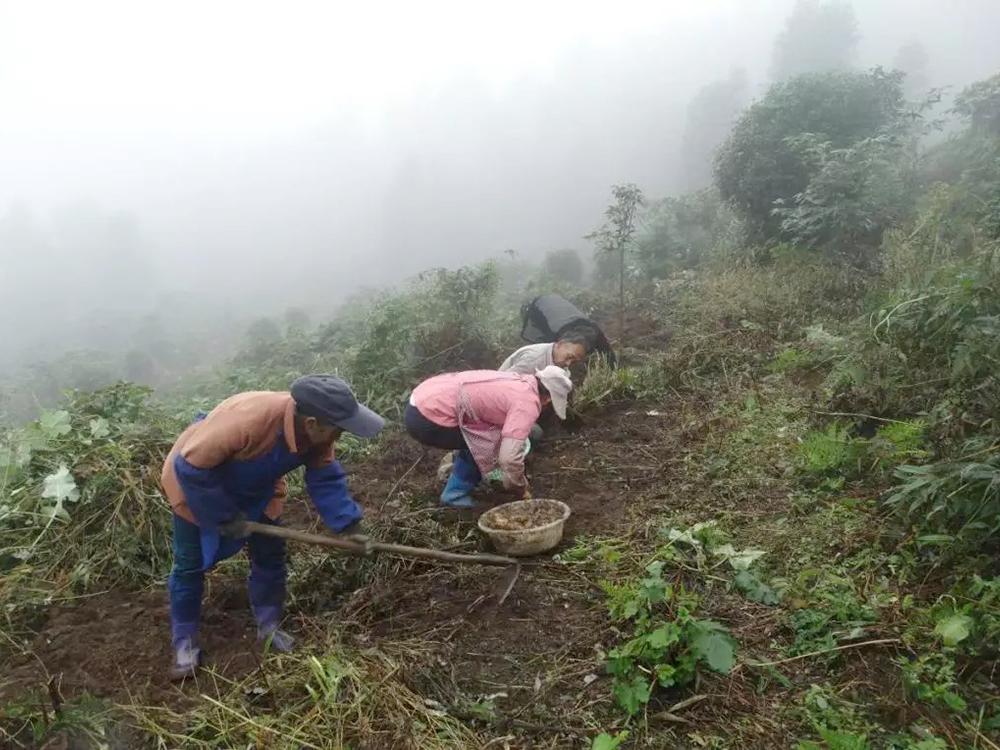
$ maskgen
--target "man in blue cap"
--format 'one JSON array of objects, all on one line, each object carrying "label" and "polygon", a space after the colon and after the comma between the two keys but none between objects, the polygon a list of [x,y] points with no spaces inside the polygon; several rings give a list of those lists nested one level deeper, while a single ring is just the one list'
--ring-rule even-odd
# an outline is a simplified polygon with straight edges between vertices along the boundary
[{"label": "man in blue cap", "polygon": [[247,585],[260,641],[285,652],[293,648],[293,637],[279,629],[285,597],[286,570],[284,540],[254,533],[247,537],[242,526],[246,520],[278,524],[286,492],[284,475],[304,465],[306,490],[325,524],[338,534],[358,525],[363,512],[348,490],[345,471],[334,457],[334,444],[344,430],[365,439],[376,436],[384,426],[383,418],[359,403],[344,380],[332,375],[308,375],[294,381],[289,392],[248,392],[229,397],[207,415],[201,415],[178,437],[163,466],[161,483],[172,507],[174,564],[169,581],[170,607],[174,661],[170,676],[178,680],[193,674],[201,661],[198,634],[204,573],[218,562],[237,553],[245,544],[252,563]]}]

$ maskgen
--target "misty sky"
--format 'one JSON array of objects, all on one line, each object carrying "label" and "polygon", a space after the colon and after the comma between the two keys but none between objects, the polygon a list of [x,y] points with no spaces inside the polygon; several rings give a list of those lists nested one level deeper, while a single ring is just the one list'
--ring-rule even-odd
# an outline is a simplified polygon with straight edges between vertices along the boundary
[{"label": "misty sky", "polygon": [[[76,258],[33,268],[23,248],[0,247],[3,274],[15,274],[24,297],[65,268],[64,290],[116,274],[141,274],[134,306],[177,289],[192,297],[212,289],[235,305],[278,311],[302,298],[311,307],[334,307],[344,293],[364,284],[390,282],[430,266],[478,260],[512,248],[531,258],[558,246],[590,251],[581,237],[598,223],[612,183],[633,180],[654,197],[685,189],[680,146],[687,104],[700,86],[744,67],[754,95],[764,89],[773,42],[793,4],[792,0],[725,0],[637,2],[260,2],[208,0],[193,2],[0,0],[0,217],[11,211],[62,236]],[[961,85],[1000,71],[1000,3],[995,0],[854,0],[862,34],[859,65],[890,64],[901,44],[918,39],[928,50],[931,84]],[[73,219],[91,213],[111,215],[144,258],[119,264],[103,247],[73,246]],[[3,297],[0,319],[9,322],[25,300]]]}]

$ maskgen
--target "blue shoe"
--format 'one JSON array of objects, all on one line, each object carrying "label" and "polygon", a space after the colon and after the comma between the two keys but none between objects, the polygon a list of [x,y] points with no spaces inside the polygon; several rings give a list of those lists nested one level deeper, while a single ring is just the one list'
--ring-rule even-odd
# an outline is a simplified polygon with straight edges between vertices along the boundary
[{"label": "blue shoe", "polygon": [[202,660],[202,653],[194,638],[186,637],[177,640],[174,645],[174,661],[168,676],[171,681],[180,681],[194,676]]},{"label": "blue shoe", "polygon": [[274,626],[268,626],[264,627],[258,627],[257,641],[264,647],[276,652],[283,653],[288,653],[294,650],[295,640],[290,634]]},{"label": "blue shoe", "polygon": [[476,502],[466,491],[459,489],[450,489],[447,485],[440,497],[441,504],[445,506],[455,508],[470,509],[476,507]]},{"label": "blue shoe", "polygon": [[451,474],[440,497],[441,503],[446,506],[456,508],[474,508],[476,503],[470,495],[471,491],[478,485],[482,477],[469,451],[455,451]]}]

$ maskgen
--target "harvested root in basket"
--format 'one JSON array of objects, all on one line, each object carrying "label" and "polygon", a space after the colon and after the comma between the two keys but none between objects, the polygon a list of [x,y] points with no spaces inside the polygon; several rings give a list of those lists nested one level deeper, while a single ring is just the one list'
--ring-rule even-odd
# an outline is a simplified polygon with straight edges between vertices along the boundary
[{"label": "harvested root in basket", "polygon": [[540,527],[561,519],[563,512],[561,508],[548,503],[540,502],[509,509],[501,508],[491,514],[487,520],[488,526],[498,530],[522,530]]}]

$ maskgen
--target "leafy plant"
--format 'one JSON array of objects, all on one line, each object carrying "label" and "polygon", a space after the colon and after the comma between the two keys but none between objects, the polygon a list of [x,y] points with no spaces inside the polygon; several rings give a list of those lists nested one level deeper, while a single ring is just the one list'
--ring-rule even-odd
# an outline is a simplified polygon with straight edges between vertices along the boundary
[{"label": "leafy plant", "polygon": [[[905,685],[912,695],[920,700],[938,704],[956,712],[964,711],[967,706],[965,699],[960,695],[955,676],[956,670],[954,658],[948,653],[942,652],[919,655],[914,659],[902,659],[897,662],[902,670]],[[948,625],[949,635],[958,635],[959,627],[953,622]]]},{"label": "leafy plant", "polygon": [[64,506],[64,502],[76,503],[80,497],[79,490],[66,465],[61,465],[57,471],[44,477],[41,497],[48,502],[43,512],[46,517],[53,518],[58,517],[62,520],[69,520],[70,516]]},{"label": "leafy plant", "polygon": [[96,582],[151,582],[162,578],[169,562],[169,510],[159,491],[159,467],[182,425],[149,400],[150,390],[122,383],[95,392],[73,394],[63,409],[44,413],[38,421],[5,433],[0,440],[0,474],[5,478],[0,487],[0,531],[5,541],[1,554],[6,575],[30,569],[37,583],[29,597],[12,585],[2,590],[8,614],[38,595],[70,585],[84,591]]},{"label": "leafy plant", "polygon": [[910,152],[896,139],[886,136],[868,138],[844,148],[835,148],[808,133],[795,141],[816,171],[805,190],[795,195],[787,205],[781,204],[774,209],[775,215],[781,218],[781,233],[790,242],[814,248],[824,248],[835,254],[841,254],[856,262],[870,264],[872,251],[879,246],[886,229],[903,222],[914,203],[913,180],[906,170],[905,156]]},{"label": "leafy plant", "polygon": [[929,455],[923,448],[926,439],[927,423],[921,419],[903,421],[898,420],[880,425],[876,431],[875,443],[881,443],[882,448],[881,452],[884,458],[892,460],[925,458]]},{"label": "leafy plant", "polygon": [[314,702],[321,706],[335,705],[342,685],[346,678],[351,677],[350,665],[346,665],[334,656],[322,661],[315,656],[311,656],[308,663],[313,677],[306,685],[306,689]]},{"label": "leafy plant", "polygon": [[972,622],[971,618],[967,615],[959,613],[953,613],[947,616],[942,617],[937,621],[934,631],[941,638],[944,645],[949,647],[954,646],[969,637]]},{"label": "leafy plant", "polygon": [[955,652],[989,657],[997,653],[1000,636],[1000,578],[985,578],[974,574],[956,582],[948,592],[942,595],[931,609],[929,614],[934,626],[933,635],[947,649],[951,649]]},{"label": "leafy plant", "polygon": [[805,718],[819,737],[821,742],[809,741],[801,741],[797,746],[797,750],[835,750],[866,750],[870,747],[869,738],[875,729],[859,705],[849,700],[831,687],[813,684],[802,698],[802,712]]},{"label": "leafy plant", "polygon": [[682,560],[700,571],[707,572],[725,565],[733,574],[733,586],[751,600],[768,605],[776,605],[781,601],[777,591],[759,578],[756,572],[749,569],[766,554],[763,550],[751,548],[738,550],[730,543],[714,521],[698,523],[685,530],[670,528],[661,530],[660,534],[668,539],[668,545],[660,549],[658,554],[670,560]]},{"label": "leafy plant", "polygon": [[573,390],[573,404],[576,409],[582,411],[617,401],[635,399],[641,400],[662,398],[669,390],[671,382],[671,374],[662,361],[653,361],[636,367],[626,366],[611,367],[603,357],[594,357],[589,361],[586,374],[582,382]]},{"label": "leafy plant", "polygon": [[752,601],[771,606],[779,604],[781,597],[773,587],[761,581],[755,573],[747,570],[739,570],[734,576],[733,581],[736,588],[747,598]]},{"label": "leafy plant", "polygon": [[805,436],[800,447],[800,460],[803,468],[807,473],[822,477],[846,473],[856,463],[864,451],[862,442],[851,437],[847,427],[832,422],[823,430],[815,430]]},{"label": "leafy plant", "polygon": [[724,626],[715,622],[696,618],[697,598],[665,581],[662,576],[664,562],[655,560],[646,567],[646,576],[636,582],[624,586],[605,583],[609,612],[614,620],[632,624],[633,636],[608,653],[607,671],[614,676],[612,690],[618,704],[631,715],[635,715],[650,699],[656,686],[669,687],[690,683],[700,663],[715,671],[726,673],[735,665],[736,643]]},{"label": "leafy plant", "polygon": [[869,750],[870,746],[867,735],[833,730],[823,727],[818,730],[824,744],[819,744],[812,741],[802,741],[797,746],[797,750],[843,750]]},{"label": "leafy plant", "polygon": [[616,750],[629,738],[629,732],[623,730],[615,735],[611,735],[607,733],[602,733],[594,738],[591,744],[591,750]]},{"label": "leafy plant", "polygon": [[[994,260],[994,251],[985,246],[965,260],[925,261],[915,264],[922,276],[915,282],[905,282],[891,292],[872,314],[864,336],[858,335],[855,348],[846,355],[839,380],[830,383],[837,407],[874,413],[925,414],[931,436],[964,437],[980,431],[995,432],[994,410],[1000,391],[994,371],[1000,356],[1000,266]],[[927,242],[937,242],[933,231]]]},{"label": "leafy plant", "polygon": [[804,570],[799,573],[787,597],[800,605],[789,616],[789,623],[794,632],[794,641],[790,653],[799,654],[834,649],[841,641],[857,638],[863,634],[865,627],[876,621],[877,613],[873,605],[860,597],[852,580],[831,570],[822,569],[818,570]]},{"label": "leafy plant", "polygon": [[924,534],[945,533],[967,542],[992,536],[1000,529],[1000,456],[987,456],[981,461],[943,461],[920,466],[910,465],[899,466],[894,475],[902,482],[885,499],[886,505],[902,518],[917,525]]}]

